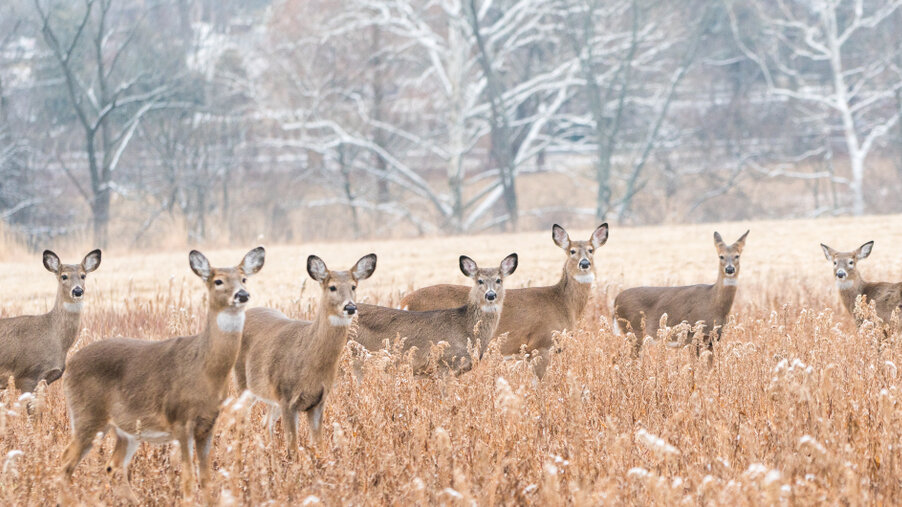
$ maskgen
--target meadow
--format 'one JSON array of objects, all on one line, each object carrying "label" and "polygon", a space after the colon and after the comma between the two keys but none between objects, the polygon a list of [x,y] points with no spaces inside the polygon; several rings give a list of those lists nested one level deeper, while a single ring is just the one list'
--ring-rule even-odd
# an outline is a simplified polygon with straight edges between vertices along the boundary
[{"label": "meadow", "polygon": [[[866,280],[902,280],[902,216],[872,217],[626,228],[612,226],[608,242],[595,255],[596,282],[590,302],[578,328],[562,333],[548,373],[538,383],[525,361],[505,361],[492,349],[471,371],[458,377],[414,377],[405,362],[382,353],[368,358],[360,383],[350,373],[351,346],[325,411],[323,440],[318,448],[303,447],[296,462],[287,461],[279,430],[271,442],[262,405],[250,406],[233,391],[219,418],[213,450],[212,501],[221,505],[406,504],[637,504],[737,505],[890,504],[902,502],[902,394],[899,389],[902,343],[884,338],[872,325],[857,329],[841,305],[819,242],[848,251],[875,239],[874,253],[859,268]],[[467,283],[456,266],[462,252],[484,265],[495,265],[510,251],[520,254],[520,269],[508,279],[508,288],[554,283],[565,257],[544,232],[404,240],[268,245],[265,268],[248,283],[252,305],[273,306],[296,318],[310,318],[320,290],[305,272],[305,256],[315,252],[333,269],[347,269],[362,255],[373,251],[380,257],[374,276],[360,284],[359,300],[394,305],[404,291],[439,282]],[[102,266],[89,277],[82,334],[72,351],[106,337],[123,336],[157,339],[197,332],[205,315],[204,289],[187,265],[187,249],[136,252],[105,250]],[[714,282],[718,265],[711,234],[717,229],[729,243],[747,229],[751,230],[742,258],[739,293],[730,320],[712,354],[648,343],[635,358],[625,338],[610,332],[611,301],[623,287]],[[60,497],[59,460],[70,434],[61,381],[37,394],[35,414],[29,417],[16,391],[0,392],[0,504],[43,505]],[[56,285],[37,254],[4,255],[1,265],[5,287],[0,316],[47,311],[53,303]],[[180,499],[177,446],[142,444],[130,466],[133,488],[143,504],[168,505]],[[112,450],[113,438],[107,435],[77,468],[71,494],[86,505],[121,503],[103,467]],[[236,263],[252,244],[205,252],[215,266]],[[89,248],[59,250],[63,262],[76,262]],[[573,239],[587,239],[594,223],[568,230]],[[301,422],[301,442],[309,442]]]}]

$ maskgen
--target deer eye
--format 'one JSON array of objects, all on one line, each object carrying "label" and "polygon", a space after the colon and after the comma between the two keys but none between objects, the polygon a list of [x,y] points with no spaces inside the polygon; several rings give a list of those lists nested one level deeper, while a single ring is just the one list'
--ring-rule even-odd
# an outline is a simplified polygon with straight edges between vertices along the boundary
[{"label": "deer eye", "polygon": [[68,276],[66,275],[62,275],[61,278],[63,280],[67,280],[68,278]]},{"label": "deer eye", "polygon": [[485,282],[481,279],[479,279],[478,282],[479,285],[483,285],[484,283]]},{"label": "deer eye", "polygon": [[738,260],[739,259],[739,255],[735,255],[734,258],[734,260]]},{"label": "deer eye", "polygon": [[854,265],[854,261],[849,261],[849,265],[850,267]]},{"label": "deer eye", "polygon": [[722,255],[719,256],[720,260],[724,260],[724,256]]},{"label": "deer eye", "polygon": [[594,254],[594,249],[590,248],[589,250],[588,248],[588,253],[592,254],[593,252]]},{"label": "deer eye", "polygon": [[81,274],[80,277],[83,281],[86,277],[86,275],[85,274]]},{"label": "deer eye", "polygon": [[247,282],[247,278],[245,277],[243,277],[241,281],[243,282],[241,283],[245,283]]},{"label": "deer eye", "polygon": [[219,286],[223,285],[224,282],[222,280],[218,279],[214,281],[215,286],[216,285]]},{"label": "deer eye", "polygon": [[352,291],[356,291],[356,285],[352,285],[351,288]]},{"label": "deer eye", "polygon": [[332,284],[329,288],[329,289],[331,292],[335,292],[337,289],[337,287],[333,285]]},{"label": "deer eye", "polygon": [[499,277],[497,280],[496,278],[496,283],[498,284],[502,283],[502,281]]}]

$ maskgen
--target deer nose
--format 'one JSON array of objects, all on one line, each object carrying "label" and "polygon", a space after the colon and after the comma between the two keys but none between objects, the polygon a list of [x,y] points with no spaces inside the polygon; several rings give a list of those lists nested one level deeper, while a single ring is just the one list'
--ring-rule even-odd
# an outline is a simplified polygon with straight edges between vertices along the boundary
[{"label": "deer nose", "polygon": [[487,301],[493,301],[496,299],[497,295],[494,290],[491,290],[487,292],[486,291],[485,298]]},{"label": "deer nose", "polygon": [[836,277],[841,279],[846,277],[847,275],[847,273],[843,270],[838,270],[836,273]]},{"label": "deer nose", "polygon": [[735,272],[735,267],[731,265],[729,265],[725,267],[725,273],[728,274],[734,274]]},{"label": "deer nose", "polygon": [[77,286],[76,287],[72,289],[72,295],[76,297],[81,297],[84,293],[83,287]]},{"label": "deer nose", "polygon": [[344,311],[350,316],[354,315],[356,313],[357,309],[356,305],[353,303],[349,303],[344,306]]},{"label": "deer nose", "polygon": [[241,303],[245,303],[249,300],[250,296],[248,292],[246,290],[242,289],[235,294],[235,299]]},{"label": "deer nose", "polygon": [[588,259],[581,259],[579,263],[579,267],[584,270],[589,269],[591,265]]}]

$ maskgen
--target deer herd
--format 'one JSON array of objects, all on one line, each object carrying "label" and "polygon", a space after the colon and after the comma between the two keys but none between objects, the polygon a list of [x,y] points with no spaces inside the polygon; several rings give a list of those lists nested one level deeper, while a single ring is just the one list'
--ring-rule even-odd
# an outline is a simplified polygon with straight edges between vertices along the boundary
[{"label": "deer herd", "polygon": [[[588,302],[595,277],[594,254],[608,239],[608,224],[601,224],[586,241],[573,241],[562,227],[553,225],[552,240],[566,254],[560,280],[555,285],[505,290],[505,280],[517,270],[518,254],[510,254],[495,267],[479,267],[473,259],[460,255],[459,270],[473,282],[468,286],[443,284],[408,292],[399,309],[357,302],[357,286],[376,271],[376,254],[365,255],[346,271],[331,270],[314,254],[307,259],[307,274],[321,286],[320,304],[312,321],[295,320],[272,308],[246,308],[251,296],[245,283],[264,266],[265,252],[261,246],[248,252],[237,266],[214,268],[201,252],[190,251],[189,266],[206,286],[208,310],[205,325],[199,334],[162,340],[111,338],[90,343],[65,360],[80,331],[87,276],[101,265],[101,250],[90,251],[79,264],[62,264],[58,256],[47,249],[42,263],[58,280],[56,303],[48,314],[0,319],[0,390],[13,381],[16,389],[32,393],[41,381],[49,385],[61,377],[73,436],[62,457],[62,478],[67,482],[97,436],[113,430],[117,440],[106,471],[119,477],[125,498],[134,502],[127,469],[140,441],[159,443],[178,442],[182,461],[181,487],[186,499],[193,494],[195,475],[193,455],[197,455],[197,476],[203,491],[210,476],[210,454],[215,424],[233,374],[238,391],[271,406],[269,430],[280,419],[291,459],[297,449],[298,412],[306,413],[314,446],[318,443],[324,407],[336,377],[342,355],[355,327],[353,339],[371,352],[391,347],[393,342],[410,357],[413,373],[466,372],[495,339],[501,354],[529,358],[537,380],[543,377],[555,348],[555,333],[575,329]],[[614,334],[624,331],[632,338],[633,355],[639,355],[644,337],[657,338],[661,325],[686,322],[692,325],[695,346],[712,350],[727,320],[737,291],[741,256],[749,231],[728,245],[716,231],[713,238],[719,261],[716,283],[677,287],[639,287],[623,290],[613,301]],[[844,307],[855,316],[856,301],[872,302],[879,318],[888,323],[902,304],[902,283],[865,282],[855,265],[871,253],[873,241],[850,252],[839,252],[822,244],[824,255],[834,264],[834,275]]]}]

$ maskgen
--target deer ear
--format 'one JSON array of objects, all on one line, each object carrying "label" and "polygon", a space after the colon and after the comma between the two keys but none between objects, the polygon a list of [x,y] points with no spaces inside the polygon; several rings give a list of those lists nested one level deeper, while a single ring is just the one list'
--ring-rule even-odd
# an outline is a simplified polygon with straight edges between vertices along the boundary
[{"label": "deer ear", "polygon": [[466,276],[471,278],[475,276],[478,271],[478,267],[475,261],[469,257],[465,255],[461,255],[459,259],[459,264],[461,272]]},{"label": "deer ear", "polygon": [[592,246],[597,249],[598,248],[605,244],[608,238],[608,234],[609,228],[607,223],[602,223],[593,233],[590,239]]},{"label": "deer ear", "polygon": [[376,254],[372,253],[359,259],[351,271],[356,280],[363,280],[369,278],[373,273],[376,268],[377,258]]},{"label": "deer ear", "polygon": [[874,245],[874,241],[869,241],[857,249],[856,254],[856,259],[860,260],[868,257],[870,254]]},{"label": "deer ear", "polygon": [[322,259],[315,255],[309,255],[307,261],[307,272],[311,278],[320,283],[326,280],[328,273],[328,268]]},{"label": "deer ear", "polygon": [[51,272],[57,274],[59,270],[61,263],[59,257],[53,251],[49,250],[45,250],[43,253],[43,264],[46,269]]},{"label": "deer ear", "polygon": [[245,256],[239,266],[245,275],[254,275],[262,269],[265,261],[265,249],[261,246],[258,247],[249,251]]},{"label": "deer ear", "polygon": [[824,244],[820,244],[827,260],[832,262],[833,258],[833,257],[836,253],[836,251],[830,247]]},{"label": "deer ear", "polygon": [[99,266],[101,262],[101,249],[95,249],[86,255],[83,260],[81,264],[86,273],[94,272]]},{"label": "deer ear", "polygon": [[512,253],[503,259],[500,266],[500,270],[503,277],[507,277],[514,273],[518,265],[518,256],[516,253]]},{"label": "deer ear", "polygon": [[744,247],[746,240],[747,237],[750,231],[751,230],[747,230],[734,244],[733,246],[738,248],[741,251]]},{"label": "deer ear", "polygon": [[565,250],[569,249],[570,245],[570,241],[569,236],[565,229],[557,224],[554,224],[552,228],[552,237],[555,244],[561,248]]},{"label": "deer ear", "polygon": [[211,275],[212,271],[209,261],[202,253],[196,250],[192,250],[189,254],[189,264],[194,273],[206,282]]},{"label": "deer ear", "polygon": [[721,236],[718,232],[714,231],[714,242],[715,244],[718,248],[726,246]]}]

